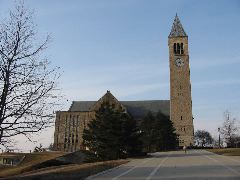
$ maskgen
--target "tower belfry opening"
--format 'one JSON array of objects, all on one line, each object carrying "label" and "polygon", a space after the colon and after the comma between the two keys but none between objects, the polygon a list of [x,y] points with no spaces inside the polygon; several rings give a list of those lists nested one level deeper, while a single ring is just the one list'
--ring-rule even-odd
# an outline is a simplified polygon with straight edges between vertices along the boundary
[{"label": "tower belfry opening", "polygon": [[184,47],[183,43],[174,43],[174,54],[179,54],[177,55],[184,54],[184,50],[183,47]]}]

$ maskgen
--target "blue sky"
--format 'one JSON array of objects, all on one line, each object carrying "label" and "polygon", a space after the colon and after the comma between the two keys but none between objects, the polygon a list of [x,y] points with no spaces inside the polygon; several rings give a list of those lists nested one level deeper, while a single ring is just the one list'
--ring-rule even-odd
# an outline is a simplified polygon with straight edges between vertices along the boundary
[{"label": "blue sky", "polygon": [[[64,0],[43,0],[39,1],[25,0],[27,7],[35,10],[35,21],[38,25],[39,38],[43,37],[49,32],[52,36],[52,40],[46,54],[53,64],[61,67],[64,72],[59,82],[60,86],[68,101],[64,102],[64,110],[67,110],[72,100],[97,100],[109,89],[118,100],[126,100],[169,99],[169,75],[168,38],[175,14],[177,13],[189,38],[189,46],[192,90],[193,110],[195,129],[205,129],[216,135],[218,126],[222,124],[224,111],[229,110],[235,118],[240,119],[240,73],[239,69],[240,63],[240,22],[240,0],[213,0],[209,1],[203,0],[199,1],[195,0],[170,0],[166,1],[156,0],[74,0],[70,1]],[[8,10],[13,7],[14,0],[0,0],[0,19],[7,16]],[[53,140],[53,128],[43,132],[38,140],[47,144]]]}]

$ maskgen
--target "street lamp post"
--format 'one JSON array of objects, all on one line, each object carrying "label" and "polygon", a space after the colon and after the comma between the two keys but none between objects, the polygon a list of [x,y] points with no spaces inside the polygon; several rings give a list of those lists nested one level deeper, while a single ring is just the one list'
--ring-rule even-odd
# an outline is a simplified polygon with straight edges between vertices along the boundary
[{"label": "street lamp post", "polygon": [[219,137],[218,140],[219,148],[221,148],[220,143],[220,128],[218,128]]}]

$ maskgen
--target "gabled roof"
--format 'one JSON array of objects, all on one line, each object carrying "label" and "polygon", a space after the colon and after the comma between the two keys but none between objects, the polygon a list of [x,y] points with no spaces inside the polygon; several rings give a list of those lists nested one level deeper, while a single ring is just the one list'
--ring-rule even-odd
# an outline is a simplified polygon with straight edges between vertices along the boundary
[{"label": "gabled roof", "polygon": [[89,110],[91,111],[95,111],[99,110],[102,106],[104,104],[114,105],[116,109],[126,111],[126,109],[112,94],[109,90],[93,105]]},{"label": "gabled roof", "polygon": [[[130,114],[135,118],[142,118],[150,111],[154,113],[156,113],[159,111],[160,111],[166,115],[170,116],[170,101],[168,100],[144,100],[142,101],[118,101],[125,107],[126,107],[128,113]],[[77,112],[86,111],[91,111],[92,106],[98,101],[73,101],[71,106],[69,110],[70,112],[79,111]]]},{"label": "gabled roof", "polygon": [[187,37],[187,35],[183,28],[183,27],[177,15],[178,14],[176,14],[172,27],[171,31],[168,37],[170,38],[173,37]]}]

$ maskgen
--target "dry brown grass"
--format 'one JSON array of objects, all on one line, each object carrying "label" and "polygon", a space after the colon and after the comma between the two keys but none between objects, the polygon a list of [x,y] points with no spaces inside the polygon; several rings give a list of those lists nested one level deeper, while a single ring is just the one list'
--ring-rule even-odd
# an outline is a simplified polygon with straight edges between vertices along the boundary
[{"label": "dry brown grass", "polygon": [[21,155],[25,155],[25,158],[22,163],[18,166],[9,167],[1,168],[0,171],[0,177],[5,177],[20,174],[31,170],[31,168],[35,165],[43,162],[48,160],[55,159],[55,158],[63,155],[67,153],[59,152],[43,152],[39,153],[30,153],[32,154],[26,153],[15,153]]},{"label": "dry brown grass", "polygon": [[240,148],[223,148],[221,149],[206,149],[209,151],[220,155],[233,156],[240,156]]},{"label": "dry brown grass", "polygon": [[56,167],[54,167],[44,168],[42,171],[41,169],[28,173],[31,175],[47,174],[50,173],[67,173],[79,171],[91,169],[97,168],[97,169],[101,166],[108,166],[113,167],[129,162],[129,160],[113,160],[111,161],[98,162],[92,163],[88,163],[77,165],[79,164],[65,165],[60,166]]},{"label": "dry brown grass", "polygon": [[76,179],[80,180],[86,178],[86,177],[103,171],[120,165],[129,162],[129,160],[111,160],[113,161],[108,161],[91,163],[87,163],[79,165],[76,164],[72,165],[65,165],[54,167],[45,168],[33,171],[16,176],[10,177],[12,179],[22,179],[26,180],[33,179],[48,180],[59,179],[57,180],[66,179]]}]

